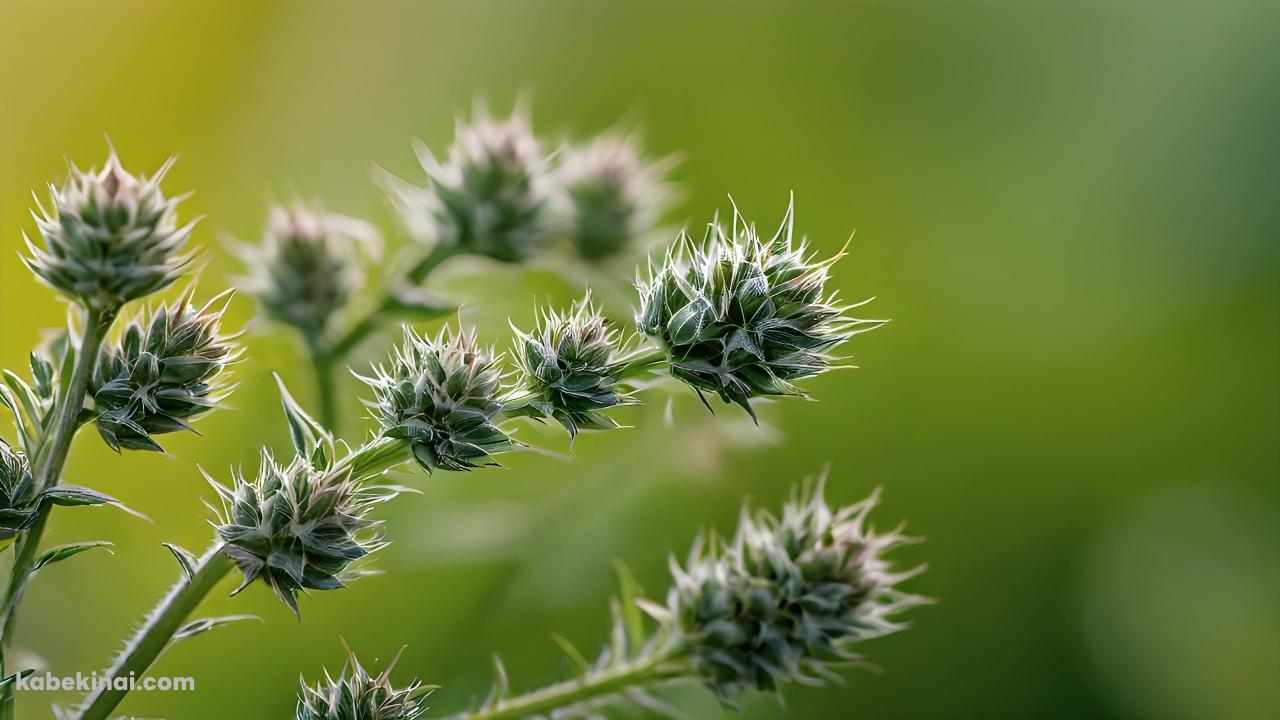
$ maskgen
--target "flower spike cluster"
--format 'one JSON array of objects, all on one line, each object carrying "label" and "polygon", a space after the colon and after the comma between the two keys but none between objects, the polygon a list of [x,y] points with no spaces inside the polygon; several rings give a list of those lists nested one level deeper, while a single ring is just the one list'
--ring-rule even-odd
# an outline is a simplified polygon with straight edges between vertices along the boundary
[{"label": "flower spike cluster", "polygon": [[20,532],[28,528],[35,518],[39,505],[39,494],[35,486],[27,456],[12,449],[4,441],[0,439],[0,548],[5,547]]},{"label": "flower spike cluster", "polygon": [[862,320],[845,315],[852,306],[839,306],[834,293],[826,294],[829,268],[841,255],[824,260],[813,259],[804,240],[795,241],[793,205],[789,205],[784,221],[773,238],[766,240],[735,209],[732,227],[727,230],[718,222],[711,222],[706,240],[697,245],[685,235],[658,266],[651,265],[648,280],[636,280],[641,302],[635,317],[637,330],[660,341],[669,353],[672,374],[698,391],[717,394],[724,402],[738,404],[754,416],[749,400],[760,397],[805,395],[793,382],[826,372],[839,360],[828,352],[854,335],[882,325],[884,321]]},{"label": "flower spike cluster", "polygon": [[191,430],[190,422],[218,406],[232,388],[226,382],[225,368],[240,356],[233,337],[222,334],[221,319],[233,291],[225,291],[198,308],[192,305],[193,286],[172,304],[162,304],[150,313],[142,313],[129,322],[116,345],[104,348],[100,356],[89,389],[95,403],[97,428],[104,441],[113,449],[163,451],[152,436],[182,430]]},{"label": "flower spike cluster", "polygon": [[299,591],[342,588],[343,580],[357,575],[351,564],[384,547],[379,523],[367,517],[373,506],[395,496],[395,489],[366,485],[363,478],[353,478],[347,470],[318,466],[299,456],[287,464],[278,463],[269,451],[263,450],[257,475],[250,479],[236,473],[231,488],[206,477],[223,501],[214,527],[223,544],[221,551],[233,560],[245,578],[237,593],[260,577],[294,613],[298,613],[296,596]]},{"label": "flower spike cluster", "polygon": [[519,380],[514,394],[519,399],[505,408],[508,415],[556,419],[573,438],[580,429],[617,429],[618,424],[602,412],[614,407],[635,402],[620,386],[627,359],[620,354],[621,336],[595,308],[589,293],[564,314],[551,310],[544,311],[535,329],[527,334],[518,330],[513,353]]},{"label": "flower spike cluster", "polygon": [[49,186],[52,207],[47,209],[36,199],[39,214],[33,212],[43,244],[41,249],[24,235],[30,255],[23,260],[42,282],[89,309],[113,312],[129,301],[157,292],[175,282],[192,257],[182,251],[196,223],[178,226],[175,208],[184,197],[166,198],[159,185],[172,164],[172,158],[152,177],[133,175],[125,171],[113,150],[101,171],[82,171],[72,166],[70,179],[61,187]]},{"label": "flower spike cluster", "polygon": [[[730,542],[708,533],[696,538],[686,564],[671,560],[672,582],[664,605],[641,598],[635,579],[619,565],[620,593],[614,603],[610,640],[592,663],[561,638],[562,647],[583,673],[553,685],[514,696],[500,662],[494,687],[487,699],[467,712],[449,716],[449,720],[492,720],[521,717],[600,717],[609,708],[631,705],[675,717],[678,711],[649,692],[672,681],[698,683],[712,691],[723,704],[733,706],[745,690],[780,692],[785,683],[820,685],[841,680],[835,668],[860,659],[855,646],[862,641],[906,629],[908,623],[897,618],[899,612],[932,600],[903,591],[900,584],[925,570],[923,566],[895,573],[885,555],[898,546],[919,540],[901,535],[902,527],[881,535],[868,526],[868,515],[878,502],[878,492],[860,503],[834,510],[824,501],[821,479],[794,492],[779,515],[744,508],[738,528]],[[643,613],[656,620],[657,628],[647,628]]]},{"label": "flower spike cluster", "polygon": [[272,207],[260,247],[245,247],[242,253],[250,271],[244,285],[258,299],[268,317],[298,329],[305,337],[314,340],[324,337],[339,314],[345,309],[364,279],[359,255],[375,256],[380,248],[381,240],[375,228],[361,221],[341,215],[316,211],[298,201],[291,205]]},{"label": "flower spike cluster", "polygon": [[663,179],[675,163],[672,157],[648,163],[642,156],[633,137],[616,134],[604,134],[581,147],[567,146],[561,152],[555,176],[557,214],[578,254],[589,261],[599,261],[643,247],[674,195],[671,185]]},{"label": "flower spike cluster", "polygon": [[443,328],[435,337],[421,336],[406,325],[404,342],[393,351],[389,364],[375,367],[372,377],[357,376],[373,389],[375,400],[366,403],[374,412],[385,437],[409,441],[414,459],[428,473],[438,468],[461,471],[495,463],[490,456],[516,448],[516,443],[494,423],[502,409],[501,396],[503,376],[500,366],[501,356],[479,345],[473,332]]},{"label": "flower spike cluster", "polygon": [[896,574],[884,555],[897,546],[920,540],[902,535],[901,530],[879,535],[868,526],[867,516],[878,502],[878,492],[860,503],[833,511],[823,499],[821,480],[814,489],[796,493],[780,515],[744,510],[735,537],[726,544],[709,535],[697,540],[684,567],[672,562],[674,583],[668,594],[667,609],[688,644],[697,674],[721,699],[732,700],[744,689],[776,691],[782,682],[821,683],[839,678],[830,665],[859,659],[852,646],[860,641],[903,630],[908,625],[893,618],[898,611],[930,601],[897,589],[900,583],[926,570],[924,566]]},{"label": "flower spike cluster", "polygon": [[526,111],[518,108],[506,121],[496,121],[481,109],[472,123],[457,121],[455,140],[444,162],[439,162],[423,144],[415,147],[429,182],[426,188],[398,182],[392,189],[392,198],[410,232],[460,252],[485,256],[504,262],[519,262],[538,252],[548,239],[547,180],[548,161],[530,127]]},{"label": "flower spike cluster", "polygon": [[399,657],[399,652],[379,675],[374,676],[362,666],[355,654],[347,649],[348,659],[341,673],[335,679],[326,670],[324,681],[310,687],[304,680],[297,700],[295,716],[296,720],[410,720],[421,717],[427,711],[426,702],[434,687],[424,686],[416,679],[403,689],[391,685],[390,675]]}]

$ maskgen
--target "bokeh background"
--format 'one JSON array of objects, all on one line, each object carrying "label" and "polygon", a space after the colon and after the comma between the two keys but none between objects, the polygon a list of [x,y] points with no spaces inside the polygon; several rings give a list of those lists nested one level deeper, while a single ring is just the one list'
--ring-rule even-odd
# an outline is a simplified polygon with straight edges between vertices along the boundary
[{"label": "bokeh background", "polygon": [[[520,688],[555,680],[565,669],[550,632],[594,648],[605,633],[614,557],[629,564],[652,595],[665,588],[665,560],[704,526],[730,529],[743,497],[776,506],[795,481],[831,463],[830,498],[848,502],[884,485],[883,525],[904,517],[930,540],[902,557],[931,564],[914,588],[939,598],[910,631],[864,647],[884,673],[854,672],[845,688],[787,690],[787,710],[769,697],[748,697],[742,718],[1275,717],[1280,710],[1280,528],[1277,523],[1280,415],[1279,19],[1273,3],[1191,2],[162,2],[3,2],[0,24],[0,365],[20,368],[41,327],[61,324],[65,310],[16,260],[32,189],[65,175],[64,156],[86,166],[102,161],[107,132],[130,168],[150,170],[178,151],[169,191],[195,190],[186,215],[204,214],[205,294],[227,286],[238,267],[219,236],[257,239],[269,200],[299,195],[398,230],[371,176],[375,163],[417,180],[410,138],[444,148],[455,117],[480,96],[504,112],[521,90],[532,93],[535,127],[548,137],[582,137],[622,122],[642,125],[652,154],[681,153],[684,200],[668,220],[697,228],[732,195],[748,215],[771,227],[795,190],[800,227],[822,251],[836,251],[856,228],[852,255],[835,268],[835,284],[894,322],[853,344],[861,370],[830,374],[809,385],[821,402],[772,405],[760,430],[730,410],[710,419],[687,395],[675,402],[675,429],[663,426],[661,399],[626,416],[637,429],[582,439],[573,463],[533,453],[507,459],[509,470],[415,479],[422,492],[385,509],[392,545],[379,559],[387,574],[305,601],[300,625],[262,588],[207,604],[203,614],[256,613],[266,621],[227,627],[171,648],[155,671],[198,678],[195,694],[135,694],[122,711],[175,718],[289,718],[299,671],[312,678],[341,664],[340,636],[370,659],[409,645],[399,675],[441,684],[434,707],[456,710],[487,690],[491,653],[501,653]],[[118,496],[156,520],[151,526],[106,509],[59,512],[50,540],[113,539],[117,555],[81,558],[46,570],[32,589],[19,639],[59,673],[101,667],[124,633],[177,574],[162,540],[200,548],[209,536],[197,463],[224,478],[230,465],[253,463],[259,443],[288,447],[269,373],[279,370],[304,398],[310,391],[288,334],[253,325],[234,406],[165,444],[173,456],[111,454],[90,431],[78,440],[67,477]],[[463,265],[449,270],[444,287],[469,302],[468,319],[505,343],[507,315],[527,321],[535,297],[565,303],[579,291],[571,274]],[[47,717],[53,695],[23,695],[21,717]],[[719,713],[704,694],[680,697],[696,718]],[[352,402],[344,436],[358,439],[367,427]],[[534,431],[525,436],[563,452],[562,436]],[[252,302],[233,303],[234,324],[250,321]],[[369,343],[358,363],[377,357],[386,338]]]}]

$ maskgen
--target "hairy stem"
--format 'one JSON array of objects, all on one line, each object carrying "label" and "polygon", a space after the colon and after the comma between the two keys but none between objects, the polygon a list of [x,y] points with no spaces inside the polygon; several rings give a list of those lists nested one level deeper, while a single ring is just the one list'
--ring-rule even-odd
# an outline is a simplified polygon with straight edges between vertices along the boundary
[{"label": "hairy stem", "polygon": [[[57,400],[53,425],[49,435],[41,440],[42,446],[34,470],[34,482],[38,493],[60,483],[73,438],[80,425],[79,419],[100,348],[118,312],[113,310],[89,310],[86,315],[85,329],[71,377]],[[0,676],[8,670],[6,663],[16,627],[17,612],[35,561],[51,507],[49,503],[42,503],[32,526],[18,538],[15,544],[15,556],[0,613]],[[0,719],[13,718],[12,685],[6,685],[0,692]]]},{"label": "hairy stem", "polygon": [[[214,543],[199,560],[191,577],[183,575],[128,641],[126,646],[103,676],[109,681],[119,678],[141,677],[172,640],[174,635],[200,603],[235,566],[233,561],[220,551],[220,544]],[[98,686],[86,699],[78,718],[82,720],[105,720],[128,693],[128,689],[115,689],[113,681]]]},{"label": "hairy stem", "polygon": [[[87,697],[77,720],[105,720],[130,691],[111,687],[115,678],[142,677],[172,640],[174,635],[200,603],[235,566],[234,561],[220,551],[221,543],[215,542],[199,560],[190,579],[184,575],[162,600],[127,642],[126,648],[102,676],[108,681],[106,687],[100,686]],[[392,468],[409,460],[405,441],[378,438],[348,454],[328,471],[331,477],[342,477],[348,474],[366,476]]]},{"label": "hairy stem", "polygon": [[623,695],[632,690],[638,690],[689,677],[692,673],[687,662],[678,657],[657,657],[644,659],[582,676],[521,695],[504,699],[478,710],[452,716],[448,720],[506,720],[548,715],[554,711],[568,708],[598,704]]}]

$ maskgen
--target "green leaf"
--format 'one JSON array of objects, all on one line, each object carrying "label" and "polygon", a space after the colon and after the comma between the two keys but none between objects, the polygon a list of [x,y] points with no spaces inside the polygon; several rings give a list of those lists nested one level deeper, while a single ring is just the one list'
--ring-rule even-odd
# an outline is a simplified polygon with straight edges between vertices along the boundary
[{"label": "green leaf", "polygon": [[289,392],[278,374],[274,374],[279,390],[283,407],[290,432],[291,440],[298,455],[312,460],[313,464],[317,462],[324,463],[334,457],[332,436],[322,425],[305,412]]},{"label": "green leaf", "polygon": [[35,449],[32,435],[25,418],[21,410],[19,402],[10,389],[6,386],[0,384],[0,401],[13,415],[17,436],[24,452],[29,458],[34,456]]},{"label": "green leaf", "polygon": [[36,672],[36,668],[27,668],[7,677],[0,678],[0,688],[3,688],[23,678],[30,676]]},{"label": "green leaf", "polygon": [[27,418],[33,425],[38,424],[41,418],[40,407],[40,400],[32,388],[20,377],[6,368],[3,372],[4,380],[20,403]]},{"label": "green leaf", "polygon": [[102,547],[107,549],[114,544],[108,541],[88,541],[79,543],[74,543],[57,546],[45,551],[35,562],[32,568],[31,574],[50,564],[61,561],[91,549]]},{"label": "green leaf", "polygon": [[188,623],[177,630],[173,637],[174,642],[182,640],[201,634],[219,626],[241,621],[250,620],[262,622],[261,618],[253,615],[231,615],[227,616],[208,618],[202,618]]},{"label": "green leaf", "polygon": [[85,487],[63,484],[45,490],[43,494],[44,499],[55,505],[64,506],[81,506],[110,505],[138,518],[151,522],[149,517],[126,506],[115,498]]},{"label": "green leaf", "polygon": [[163,543],[164,546],[169,549],[179,564],[184,574],[189,582],[194,579],[195,567],[198,562],[197,558],[191,553],[185,549],[175,544],[169,543]]},{"label": "green leaf", "polygon": [[51,400],[53,396],[54,369],[51,363],[44,357],[32,351],[30,355],[30,365],[37,395],[45,400]]},{"label": "green leaf", "polygon": [[641,647],[645,640],[645,636],[643,615],[636,601],[641,595],[641,591],[637,582],[627,566],[619,560],[614,560],[614,568],[619,580],[619,600],[630,647],[635,648]]},{"label": "green leaf", "polygon": [[570,661],[580,673],[587,673],[590,668],[590,664],[583,655],[568,639],[561,635],[554,633],[551,637],[560,647]]}]

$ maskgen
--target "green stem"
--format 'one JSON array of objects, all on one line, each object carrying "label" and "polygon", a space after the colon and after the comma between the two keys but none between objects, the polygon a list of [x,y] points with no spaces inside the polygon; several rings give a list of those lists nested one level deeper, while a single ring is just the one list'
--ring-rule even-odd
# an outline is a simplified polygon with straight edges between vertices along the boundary
[{"label": "green stem", "polygon": [[[115,678],[142,677],[171,641],[174,635],[200,603],[235,566],[234,562],[220,551],[221,544],[216,542],[199,560],[190,579],[184,575],[162,600],[128,641],[125,649],[101,677],[106,678],[106,684],[94,690],[83,705],[78,720],[105,720],[130,691],[113,687]],[[396,466],[408,460],[406,441],[378,438],[346,455],[329,470],[330,477],[340,477],[349,474],[358,477],[367,476]]]},{"label": "green stem", "polygon": [[[360,318],[352,324],[342,336],[330,344],[324,354],[333,359],[343,359],[361,342],[378,327],[380,319],[384,314],[395,310],[397,305],[395,294],[389,291]],[[415,263],[404,275],[402,282],[411,287],[416,287],[426,280],[427,276],[446,260],[459,253],[453,246],[437,245],[433,250]]]},{"label": "green stem", "polygon": [[688,677],[692,674],[687,662],[679,658],[660,657],[626,664],[553,685],[518,696],[502,700],[488,707],[450,717],[449,720],[507,720],[547,715],[556,710],[599,703],[620,695],[630,690],[650,687]]},{"label": "green stem", "polygon": [[[47,438],[49,445],[41,448],[34,472],[33,482],[38,493],[60,483],[72,440],[79,427],[78,421],[101,346],[118,310],[87,310],[84,333],[71,376],[57,402],[53,426]],[[15,556],[0,613],[0,674],[8,669],[6,663],[16,626],[17,613],[47,524],[51,505],[43,502],[32,526],[15,541]],[[0,692],[0,719],[13,718],[12,685],[6,685]]]},{"label": "green stem", "polygon": [[118,678],[141,677],[170,643],[174,635],[200,603],[235,566],[233,561],[220,551],[220,544],[215,544],[200,558],[191,577],[183,575],[129,640],[124,651],[119,654],[113,664],[103,675],[107,680],[88,696],[78,716],[79,720],[105,720],[128,693],[128,689],[116,689],[113,681]]},{"label": "green stem", "polygon": [[337,432],[338,412],[337,404],[336,381],[332,356],[314,344],[310,344],[309,353],[316,384],[320,421],[323,426],[333,432]]}]

